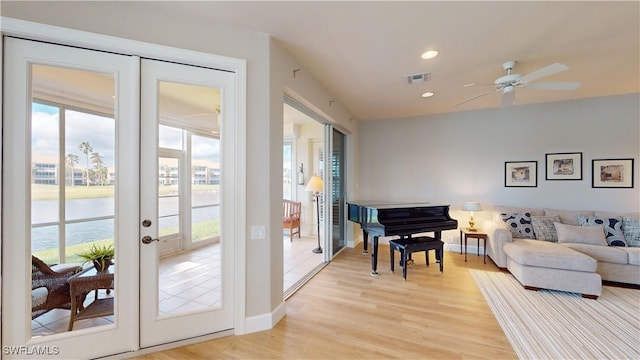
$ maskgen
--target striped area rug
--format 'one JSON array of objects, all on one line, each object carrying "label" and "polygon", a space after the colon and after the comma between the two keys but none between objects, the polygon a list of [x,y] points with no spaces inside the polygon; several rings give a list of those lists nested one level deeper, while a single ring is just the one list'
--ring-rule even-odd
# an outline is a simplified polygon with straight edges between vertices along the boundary
[{"label": "striped area rug", "polygon": [[597,300],[585,299],[578,294],[546,290],[533,291],[525,290],[513,276],[507,273],[487,272],[476,270],[469,270],[509,341],[520,359],[640,359],[640,290],[603,286],[602,294]]}]

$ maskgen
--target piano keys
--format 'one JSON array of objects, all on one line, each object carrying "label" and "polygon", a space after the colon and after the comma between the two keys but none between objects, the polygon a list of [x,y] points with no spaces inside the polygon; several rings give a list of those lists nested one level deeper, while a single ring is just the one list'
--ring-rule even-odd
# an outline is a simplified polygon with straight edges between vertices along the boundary
[{"label": "piano keys", "polygon": [[414,234],[426,232],[433,232],[436,239],[441,240],[441,231],[455,229],[459,226],[456,219],[449,217],[449,205],[440,205],[428,203],[410,203],[383,201],[348,201],[348,219],[361,225],[363,232],[364,248],[363,253],[367,254],[369,238],[371,238],[371,274],[377,276],[378,241],[380,236],[391,236],[410,237]]}]

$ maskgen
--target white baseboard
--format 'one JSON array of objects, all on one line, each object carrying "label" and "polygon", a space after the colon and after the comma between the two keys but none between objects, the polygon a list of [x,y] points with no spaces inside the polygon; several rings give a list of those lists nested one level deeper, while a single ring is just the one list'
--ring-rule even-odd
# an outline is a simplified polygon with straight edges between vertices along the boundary
[{"label": "white baseboard", "polygon": [[267,330],[272,329],[286,314],[286,304],[283,300],[271,313],[263,314],[247,318],[245,325],[245,334]]}]

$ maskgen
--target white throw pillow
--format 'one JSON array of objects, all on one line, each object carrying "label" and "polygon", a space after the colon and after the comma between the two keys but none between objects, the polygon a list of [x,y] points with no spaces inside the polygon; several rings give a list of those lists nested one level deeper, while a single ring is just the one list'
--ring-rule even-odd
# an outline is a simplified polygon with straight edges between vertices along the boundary
[{"label": "white throw pillow", "polygon": [[604,234],[604,228],[601,226],[578,226],[563,224],[558,222],[554,222],[556,229],[559,243],[576,243],[608,246],[608,244]]}]

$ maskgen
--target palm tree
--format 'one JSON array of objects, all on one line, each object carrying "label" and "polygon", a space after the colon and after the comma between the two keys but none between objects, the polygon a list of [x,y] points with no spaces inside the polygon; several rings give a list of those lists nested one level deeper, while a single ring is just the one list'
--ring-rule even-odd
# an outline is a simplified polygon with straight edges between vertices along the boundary
[{"label": "palm tree", "polygon": [[108,174],[108,170],[104,165],[103,157],[99,153],[95,152],[91,154],[91,160],[94,167],[95,183],[101,185],[105,185],[106,179]]},{"label": "palm tree", "polygon": [[86,186],[88,187],[90,182],[89,177],[89,152],[90,154],[93,150],[93,149],[89,143],[90,142],[82,142],[79,146],[80,151],[86,155],[86,168],[85,172],[86,176]]},{"label": "palm tree", "polygon": [[79,156],[69,153],[71,154],[67,154],[66,159],[66,165],[70,167],[71,179],[71,186],[74,186],[75,182],[74,175],[74,170],[75,170],[74,166],[79,162]]}]

